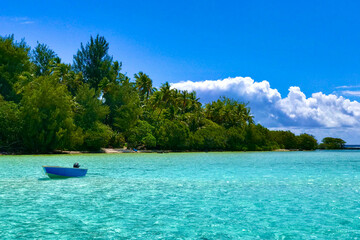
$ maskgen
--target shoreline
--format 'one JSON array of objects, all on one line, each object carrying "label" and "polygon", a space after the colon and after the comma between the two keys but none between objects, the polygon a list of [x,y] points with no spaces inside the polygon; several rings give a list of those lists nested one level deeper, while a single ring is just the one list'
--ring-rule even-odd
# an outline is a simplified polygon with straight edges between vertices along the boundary
[{"label": "shoreline", "polygon": [[238,151],[216,150],[208,151],[186,150],[136,150],[121,148],[102,148],[101,150],[97,151],[56,151],[49,153],[24,153],[4,152],[0,152],[0,156],[17,155],[65,155],[88,154],[112,154],[135,153],[156,153],[160,154],[169,153],[208,153],[231,152],[236,152],[240,153],[253,152],[286,152],[309,151],[314,151],[318,150],[322,151],[331,150],[360,150],[360,148],[354,148],[332,149],[319,149],[311,150],[289,149],[277,149],[270,151]]},{"label": "shoreline", "polygon": [[49,153],[18,153],[4,152],[0,152],[0,156],[15,155],[66,155],[89,154],[109,154],[138,153],[156,153],[160,154],[169,153],[209,153],[230,152],[246,153],[249,152],[284,152],[307,151],[316,151],[314,150],[310,150],[288,149],[277,149],[270,151],[238,151],[216,150],[208,151],[186,150],[136,150],[120,148],[102,148],[101,150],[97,151],[56,151]]}]

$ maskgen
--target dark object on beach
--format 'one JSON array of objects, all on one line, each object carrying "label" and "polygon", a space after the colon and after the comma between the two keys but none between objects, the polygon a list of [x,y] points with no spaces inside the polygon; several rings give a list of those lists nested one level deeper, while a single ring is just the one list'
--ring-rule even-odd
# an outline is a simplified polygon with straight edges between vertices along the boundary
[{"label": "dark object on beach", "polygon": [[79,163],[75,162],[77,163],[74,163],[73,168],[80,168],[80,167]]}]

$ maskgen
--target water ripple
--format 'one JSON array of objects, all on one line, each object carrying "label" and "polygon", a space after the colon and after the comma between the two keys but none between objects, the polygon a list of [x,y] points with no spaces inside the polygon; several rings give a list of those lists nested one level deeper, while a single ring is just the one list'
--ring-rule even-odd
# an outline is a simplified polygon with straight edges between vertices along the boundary
[{"label": "water ripple", "polygon": [[[359,171],[360,167],[359,152],[335,152],[262,153],[128,154],[61,156],[0,156],[0,239],[22,238],[41,239],[55,238],[62,239],[249,239],[357,239],[360,235],[360,202],[359,198],[360,184]],[[57,180],[51,180],[43,176],[41,165],[58,165],[71,166],[73,162],[79,162],[90,170],[86,178]]]}]

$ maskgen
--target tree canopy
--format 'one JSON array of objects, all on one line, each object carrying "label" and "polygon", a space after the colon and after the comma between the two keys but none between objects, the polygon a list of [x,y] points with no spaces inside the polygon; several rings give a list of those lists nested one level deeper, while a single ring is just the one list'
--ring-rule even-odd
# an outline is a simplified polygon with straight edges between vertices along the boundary
[{"label": "tree canopy", "polygon": [[321,145],[320,143],[319,148],[324,149],[340,149],[344,148],[345,143],[346,143],[343,139],[339,138],[337,138],[327,137],[323,139]]},{"label": "tree canopy", "polygon": [[30,49],[26,44],[24,40],[20,42],[16,42],[13,35],[6,37],[0,37],[0,93],[4,98],[5,100],[12,101],[18,101],[20,98],[16,93],[14,86],[20,80],[21,76],[29,72],[31,64],[29,60],[30,58],[28,54]]},{"label": "tree canopy", "polygon": [[34,71],[37,77],[38,76],[50,74],[51,67],[51,64],[59,63],[60,62],[60,58],[58,58],[57,54],[52,50],[45,44],[41,44],[38,42],[36,47],[32,50],[31,59],[31,60],[34,65],[35,70]]},{"label": "tree canopy", "polygon": [[84,46],[82,42],[76,55],[74,55],[73,67],[76,73],[82,72],[83,76],[83,81],[88,84],[93,88],[97,90],[101,81],[106,80],[104,81],[110,80],[111,76],[111,70],[113,62],[113,58],[108,53],[109,48],[109,44],[103,36],[96,35],[96,38],[90,37],[90,41]]},{"label": "tree canopy", "polygon": [[[245,103],[225,97],[203,105],[195,92],[191,92],[174,89],[167,81],[156,89],[150,76],[141,71],[135,74],[133,80],[121,71],[121,62],[115,61],[109,53],[109,44],[103,36],[97,35],[84,44],[80,43],[80,48],[74,56],[72,65],[63,63],[56,53],[45,44],[39,44],[31,51],[24,41],[16,42],[13,36],[0,37],[0,151],[39,153],[45,153],[57,150],[80,150],[97,151],[104,147],[131,147],[143,149],[222,151],[273,150],[278,148],[312,150],[317,147],[317,141],[313,136],[306,134],[296,135],[289,131],[272,131],[255,122],[250,109]],[[345,142],[327,138],[323,140],[326,148],[342,147]]]}]

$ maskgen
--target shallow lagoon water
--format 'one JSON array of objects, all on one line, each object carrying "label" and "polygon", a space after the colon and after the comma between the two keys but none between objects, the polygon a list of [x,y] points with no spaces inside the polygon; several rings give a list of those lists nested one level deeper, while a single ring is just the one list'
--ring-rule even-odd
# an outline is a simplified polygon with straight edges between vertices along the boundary
[{"label": "shallow lagoon water", "polygon": [[[0,239],[22,238],[55,239],[353,239],[360,238],[360,151],[316,151],[314,152],[264,152],[242,153],[180,153],[158,154],[100,154],[25,156],[0,156]],[[42,171],[41,165],[73,166],[74,161],[89,169],[86,177],[77,179],[52,180],[47,178]]]}]

